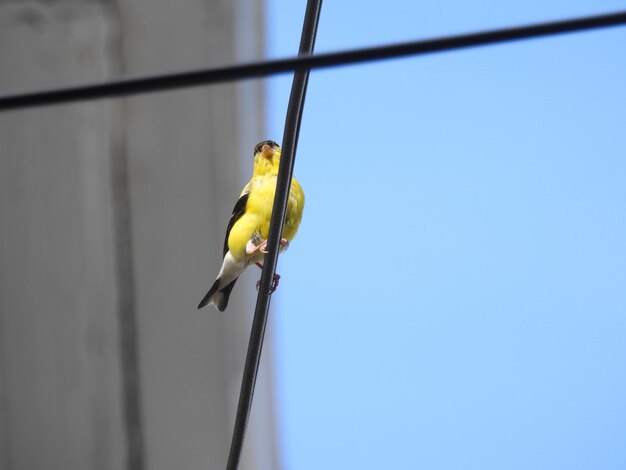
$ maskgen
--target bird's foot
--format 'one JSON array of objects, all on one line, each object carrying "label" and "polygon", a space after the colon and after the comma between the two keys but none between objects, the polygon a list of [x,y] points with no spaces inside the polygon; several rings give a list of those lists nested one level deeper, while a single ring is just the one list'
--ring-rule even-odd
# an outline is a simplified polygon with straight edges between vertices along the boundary
[{"label": "bird's foot", "polygon": [[[268,253],[267,246],[267,240],[264,241],[264,242],[259,245],[259,251],[266,254]],[[285,247],[288,243],[288,240],[284,238],[281,238],[280,243],[280,248],[281,248]]]},{"label": "bird's foot", "polygon": [[258,246],[253,243],[252,239],[251,239],[246,243],[246,247],[245,250],[247,255],[250,255],[254,253],[259,250],[262,245],[263,244],[258,245]]},{"label": "bird's foot", "polygon": [[[280,276],[281,275],[275,274],[274,273],[274,277],[270,289],[269,293],[271,294],[275,292],[279,284]],[[257,291],[259,291],[261,282],[259,279],[256,284]]]},{"label": "bird's foot", "polygon": [[[268,254],[267,245],[268,240],[264,240],[264,241],[258,245],[254,245],[252,239],[247,242],[246,247],[246,254],[250,255],[258,251],[264,254]],[[281,238],[280,243],[281,248],[288,244],[288,240],[284,238]]]},{"label": "bird's foot", "polygon": [[[271,294],[274,293],[277,288],[278,287],[281,276],[279,274],[275,273],[273,277],[272,285],[271,285],[269,293]],[[259,280],[256,285],[257,291],[260,289],[260,285],[261,281]],[[256,266],[263,270],[263,266],[262,264],[257,262]]]}]

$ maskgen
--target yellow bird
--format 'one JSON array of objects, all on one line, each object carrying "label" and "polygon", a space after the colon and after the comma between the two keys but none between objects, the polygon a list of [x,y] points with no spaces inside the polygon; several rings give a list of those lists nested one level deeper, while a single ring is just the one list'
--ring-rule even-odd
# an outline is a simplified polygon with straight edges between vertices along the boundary
[{"label": "yellow bird", "polygon": [[[267,140],[255,145],[254,153],[253,176],[244,188],[235,206],[227,228],[223,251],[224,257],[221,269],[213,285],[197,307],[202,308],[210,303],[223,312],[227,306],[230,294],[238,278],[249,265],[254,264],[261,268],[267,250],[266,246],[281,154],[281,149],[275,141]],[[280,252],[284,251],[296,234],[302,218],[305,196],[300,185],[294,177],[291,183],[286,217],[280,244]],[[275,275],[272,291],[277,287],[280,276]]]}]

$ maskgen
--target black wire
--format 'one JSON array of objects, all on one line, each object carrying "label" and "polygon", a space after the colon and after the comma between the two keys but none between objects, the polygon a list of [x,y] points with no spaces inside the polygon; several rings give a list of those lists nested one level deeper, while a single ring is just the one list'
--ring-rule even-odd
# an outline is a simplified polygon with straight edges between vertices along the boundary
[{"label": "black wire", "polygon": [[11,95],[0,97],[0,111],[14,109],[92,99],[116,97],[134,94],[168,90],[245,79],[257,78],[291,71],[351,64],[369,61],[432,53],[505,42],[626,24],[626,11],[615,13],[550,22],[426,40],[408,42],[308,56],[273,60],[154,76],[125,79],[98,84]]},{"label": "black wire", "polygon": [[[268,252],[265,256],[244,370],[239,400],[228,463],[227,470],[236,470],[239,463],[252,402],[270,304],[271,292],[279,251],[279,246],[285,219],[304,104],[309,74],[309,69],[300,69],[295,72],[286,117],[282,145],[282,151],[268,236]],[[308,0],[306,8],[299,50],[299,55],[309,55],[313,53],[322,0]]]}]

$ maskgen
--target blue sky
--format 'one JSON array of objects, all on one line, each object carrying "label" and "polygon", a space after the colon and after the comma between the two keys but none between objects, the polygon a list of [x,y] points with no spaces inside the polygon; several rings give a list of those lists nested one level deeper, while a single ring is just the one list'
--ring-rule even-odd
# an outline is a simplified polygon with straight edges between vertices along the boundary
[{"label": "blue sky", "polygon": [[[304,220],[296,240],[280,260],[281,286],[274,298],[271,326],[276,343],[278,420],[284,470],[413,468],[428,469],[626,469],[626,88],[626,28],[622,27],[414,58],[400,59],[312,72],[295,170],[307,194]],[[317,42],[317,52],[438,36],[620,10],[626,6],[618,1],[517,1],[509,2],[401,1],[387,2],[324,2]],[[281,57],[296,54],[305,2],[270,0],[268,8],[268,56]],[[291,76],[268,79],[268,138],[281,139]]]}]

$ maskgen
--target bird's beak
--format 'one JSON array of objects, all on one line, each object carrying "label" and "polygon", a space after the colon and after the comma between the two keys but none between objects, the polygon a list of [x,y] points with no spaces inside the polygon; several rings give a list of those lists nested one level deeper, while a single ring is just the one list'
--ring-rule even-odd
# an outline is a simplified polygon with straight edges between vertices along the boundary
[{"label": "bird's beak", "polygon": [[274,154],[274,151],[271,146],[270,146],[266,144],[262,146],[262,155],[266,158],[272,158]]}]

